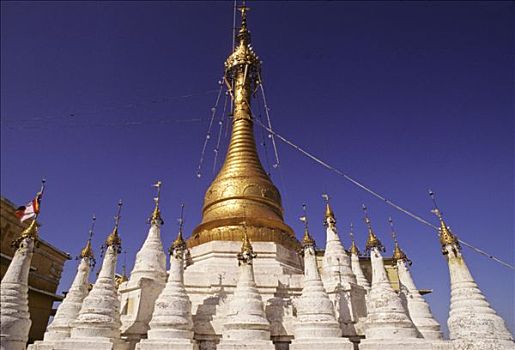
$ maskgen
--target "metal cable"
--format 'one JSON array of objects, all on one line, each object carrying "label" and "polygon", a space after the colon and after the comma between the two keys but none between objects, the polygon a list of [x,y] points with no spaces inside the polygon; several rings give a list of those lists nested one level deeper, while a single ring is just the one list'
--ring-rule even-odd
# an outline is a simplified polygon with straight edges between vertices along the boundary
[{"label": "metal cable", "polygon": [[[262,94],[265,112],[267,117],[267,121],[268,127],[271,131],[272,128],[271,121],[269,113],[270,109],[268,106],[267,102],[264,88],[260,73],[258,73],[259,82],[260,88]],[[270,139],[271,138],[274,151],[275,160],[275,164],[273,165],[274,169],[278,167],[280,163],[276,144],[275,139],[273,134],[269,134]]]},{"label": "metal cable", "polygon": [[220,146],[223,129],[224,121],[226,117],[226,112],[228,96],[229,95],[227,91],[226,90],[224,101],[223,111],[219,121],[219,128],[217,138],[217,143],[214,149],[213,171],[214,176],[215,174]]},{"label": "metal cable", "polygon": [[220,87],[214,107],[211,108],[211,117],[210,119],[208,128],[201,153],[201,154],[196,174],[199,179],[201,176],[201,170],[205,154],[206,147],[208,142],[211,137],[211,131],[217,108],[221,95],[223,88],[223,84],[221,79],[219,82]]},{"label": "metal cable", "polygon": [[[295,144],[266,126],[257,119],[253,118],[255,122],[270,133],[317,163],[328,169],[349,181],[360,188],[380,199],[387,204],[416,220],[438,231],[438,227],[419,216],[402,207],[371,189],[342,171],[321,160],[299,146]],[[476,252],[487,257],[508,268],[515,270],[514,266],[476,247],[471,244],[459,239],[459,242]]]}]

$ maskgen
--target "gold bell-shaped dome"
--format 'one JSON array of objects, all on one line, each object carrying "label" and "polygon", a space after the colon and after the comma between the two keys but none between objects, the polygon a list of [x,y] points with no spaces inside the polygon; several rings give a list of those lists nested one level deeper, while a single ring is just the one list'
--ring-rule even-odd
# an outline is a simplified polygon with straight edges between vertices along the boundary
[{"label": "gold bell-shaped dome", "polygon": [[272,241],[295,250],[300,246],[293,231],[283,220],[283,211],[280,194],[263,168],[257,152],[253,127],[253,118],[250,106],[252,93],[260,83],[260,63],[251,46],[250,34],[247,29],[245,8],[242,12],[242,26],[237,36],[238,43],[234,51],[225,63],[225,78],[230,86],[234,104],[231,139],[223,166],[205,194],[201,224],[194,229],[188,243],[189,248],[212,240],[240,241],[244,221],[248,236],[254,241]]}]

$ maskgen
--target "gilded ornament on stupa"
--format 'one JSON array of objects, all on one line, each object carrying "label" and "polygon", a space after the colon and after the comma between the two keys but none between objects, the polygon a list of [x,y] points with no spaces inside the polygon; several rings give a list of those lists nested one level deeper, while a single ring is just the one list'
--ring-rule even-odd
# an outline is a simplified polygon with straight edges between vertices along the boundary
[{"label": "gilded ornament on stupa", "polygon": [[245,228],[244,228],[242,240],[242,244],[240,252],[237,256],[239,263],[239,264],[244,263],[251,264],[253,259],[257,257],[257,255],[254,251],[246,230]]},{"label": "gilded ornament on stupa", "polygon": [[162,182],[158,181],[152,186],[157,188],[156,198],[155,196],[154,199],[155,205],[152,213],[149,219],[149,223],[152,225],[162,225],[164,224],[164,220],[162,219],[159,207],[160,195],[161,188]]},{"label": "gilded ornament on stupa", "polygon": [[11,245],[15,248],[18,248],[23,240],[27,238],[31,238],[32,239],[37,243],[39,238],[38,231],[38,225],[36,219],[37,218],[34,218],[30,225],[22,231],[18,238],[14,239]]},{"label": "gilded ornament on stupa", "polygon": [[365,205],[363,205],[363,209],[365,216],[364,220],[367,226],[368,231],[368,235],[366,243],[366,250],[369,251],[374,248],[376,248],[383,252],[386,250],[385,249],[381,242],[376,235],[373,230],[370,219],[369,218],[367,213],[367,209]]},{"label": "gilded ornament on stupa", "polygon": [[439,220],[440,225],[438,229],[439,240],[442,247],[442,252],[444,255],[447,254],[446,246],[449,245],[453,246],[453,248],[460,250],[461,248],[458,237],[452,233],[450,229],[445,222],[442,214],[437,205],[434,191],[429,190],[429,194],[433,202],[434,208],[431,212],[437,216]]},{"label": "gilded ornament on stupa", "polygon": [[349,251],[352,254],[354,254],[358,256],[360,255],[360,252],[356,244],[355,243],[354,234],[353,225],[351,222],[350,226],[350,230],[349,233],[351,240],[351,245]]},{"label": "gilded ornament on stupa", "polygon": [[240,241],[244,220],[248,236],[254,241],[268,241],[275,242],[291,249],[296,249],[300,246],[293,231],[283,220],[283,211],[280,194],[263,168],[257,152],[253,127],[253,118],[250,106],[252,95],[260,83],[260,61],[251,46],[251,37],[247,27],[247,8],[242,7],[242,25],[236,37],[237,44],[233,52],[225,62],[225,82],[233,99],[232,126],[231,139],[223,166],[205,193],[201,224],[194,229],[188,243],[189,247],[215,240]]},{"label": "gilded ornament on stupa", "polygon": [[121,200],[120,200],[118,204],[118,211],[116,216],[114,217],[115,221],[115,225],[112,232],[111,233],[106,239],[105,243],[105,247],[113,247],[114,251],[118,254],[121,253],[121,239],[118,233],[119,222],[121,217],[121,208],[123,204]]},{"label": "gilded ornament on stupa", "polygon": [[394,249],[392,257],[393,262],[395,263],[398,261],[404,261],[410,265],[412,264],[411,260],[409,259],[405,253],[400,247],[398,243],[397,236],[397,234],[394,228],[392,219],[391,217],[388,219],[391,230],[392,237],[394,241]]}]

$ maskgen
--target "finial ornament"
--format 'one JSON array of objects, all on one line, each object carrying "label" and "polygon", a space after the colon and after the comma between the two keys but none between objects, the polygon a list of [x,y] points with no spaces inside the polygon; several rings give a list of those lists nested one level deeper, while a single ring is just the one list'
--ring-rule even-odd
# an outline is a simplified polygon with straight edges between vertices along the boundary
[{"label": "finial ornament", "polygon": [[254,251],[247,233],[247,229],[245,225],[242,240],[242,245],[240,253],[239,252],[237,256],[239,264],[240,265],[243,263],[248,264],[252,264],[252,260],[257,257],[257,255]]},{"label": "finial ornament", "polygon": [[359,250],[355,243],[353,223],[350,224],[350,229],[349,233],[351,240],[351,246],[349,250],[351,254],[355,254],[355,255],[359,256],[360,254]]},{"label": "finial ornament", "polygon": [[92,221],[88,236],[88,239],[86,245],[81,251],[81,252],[78,258],[88,258],[89,260],[89,264],[91,268],[94,268],[96,261],[94,257],[94,253],[92,247],[92,243],[91,243],[95,225],[96,219],[95,215],[92,216]]},{"label": "finial ornament", "polygon": [[302,241],[302,245],[303,249],[310,247],[315,247],[315,241],[312,237],[309,232],[308,225],[308,220],[307,215],[306,204],[303,204],[302,206],[304,214],[300,217],[300,222],[301,220],[304,224],[304,235]]},{"label": "finial ornament", "polygon": [[121,239],[118,233],[119,222],[121,217],[121,209],[123,204],[121,198],[118,203],[118,209],[117,214],[114,218],[115,222],[115,224],[114,228],[112,232],[107,238],[105,242],[105,246],[106,248],[110,246],[112,246],[116,252],[117,254],[121,253]]},{"label": "finial ornament", "polygon": [[160,194],[162,182],[161,181],[157,181],[156,183],[151,186],[156,187],[156,195],[154,198],[155,206],[151,216],[148,222],[152,225],[163,225],[164,223],[163,219],[161,217],[159,206],[160,198]]},{"label": "finial ornament", "polygon": [[322,196],[326,203],[324,226],[334,226],[336,223],[336,219],[333,211],[330,205],[330,198],[328,194],[324,193]]},{"label": "finial ornament", "polygon": [[242,6],[239,7],[242,22],[240,29],[236,36],[238,44],[231,55],[227,59],[225,63],[225,73],[224,78],[231,92],[238,74],[243,74],[244,78],[242,83],[250,88],[250,91],[254,91],[259,86],[260,64],[260,60],[251,47],[251,35],[247,28],[247,13],[250,9],[245,6],[245,2],[243,2]]},{"label": "finial ornament", "polygon": [[39,215],[40,211],[40,204],[45,188],[46,179],[43,178],[41,181],[41,186],[40,190],[36,195],[33,220],[29,226],[21,232],[18,238],[12,241],[11,246],[17,249],[20,245],[23,240],[27,238],[30,238],[34,240],[35,246],[38,246],[38,239],[39,237],[38,232],[38,228],[37,219]]},{"label": "finial ornament", "polygon": [[179,253],[184,251],[186,248],[186,243],[183,238],[184,213],[184,203],[182,203],[181,206],[181,213],[180,217],[178,221],[179,228],[177,237],[172,244],[168,252],[172,255],[174,255],[174,251],[175,252]]},{"label": "finial ornament", "polygon": [[444,221],[442,212],[440,210],[437,205],[435,194],[432,190],[429,190],[429,194],[433,202],[434,208],[430,211],[438,217],[440,224],[438,231],[439,235],[439,239],[442,247],[442,252],[444,255],[447,254],[447,249],[446,251],[445,246],[450,245],[455,246],[459,250],[461,250],[461,247],[459,243],[458,237],[452,233],[450,229]]},{"label": "finial ornament", "polygon": [[400,247],[398,243],[396,231],[395,232],[393,221],[391,217],[389,217],[388,220],[390,226],[392,237],[394,241],[394,249],[392,258],[395,263],[398,261],[404,261],[410,265],[412,265],[412,261],[409,259],[405,253]]},{"label": "finial ornament", "polygon": [[382,244],[381,242],[375,234],[372,228],[371,222],[368,216],[368,213],[367,208],[363,203],[362,208],[364,212],[364,220],[367,226],[368,230],[368,236],[366,244],[366,251],[370,251],[374,248],[376,248],[383,252],[385,252],[385,248]]}]

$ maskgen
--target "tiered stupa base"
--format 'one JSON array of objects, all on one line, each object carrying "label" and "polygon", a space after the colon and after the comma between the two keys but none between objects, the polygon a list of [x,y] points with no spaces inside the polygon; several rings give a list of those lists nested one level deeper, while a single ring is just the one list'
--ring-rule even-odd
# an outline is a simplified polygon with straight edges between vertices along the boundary
[{"label": "tiered stupa base", "polygon": [[354,344],[350,342],[347,338],[313,338],[311,339],[293,340],[290,346],[289,350],[311,350],[315,349],[334,350],[354,350]]},{"label": "tiered stupa base", "polygon": [[169,341],[160,340],[142,339],[141,342],[136,345],[136,350],[199,350],[198,344],[193,341],[185,339],[172,339]]},{"label": "tiered stupa base", "polygon": [[109,338],[97,337],[93,338],[71,338],[57,342],[54,344],[49,344],[47,348],[47,344],[43,344],[37,349],[46,350],[129,350],[129,344],[123,341],[113,340]]},{"label": "tiered stupa base", "polygon": [[360,342],[359,346],[359,350],[448,350],[452,350],[452,344],[447,344],[451,346],[435,348],[432,343],[427,341],[423,339],[411,339],[407,338],[405,339],[365,339]]},{"label": "tiered stupa base", "polygon": [[275,346],[273,344],[270,340],[250,340],[252,339],[241,341],[243,340],[231,340],[229,339],[227,340],[223,339],[216,348],[216,350],[239,350],[243,349],[252,350],[275,350]]}]

